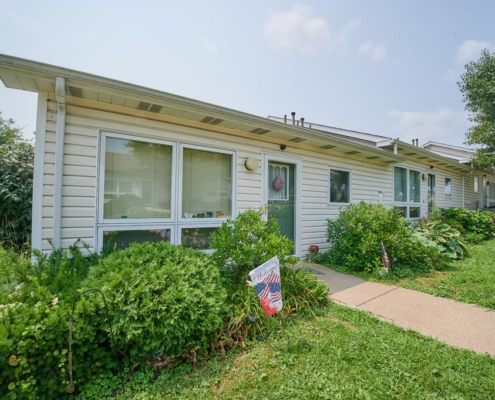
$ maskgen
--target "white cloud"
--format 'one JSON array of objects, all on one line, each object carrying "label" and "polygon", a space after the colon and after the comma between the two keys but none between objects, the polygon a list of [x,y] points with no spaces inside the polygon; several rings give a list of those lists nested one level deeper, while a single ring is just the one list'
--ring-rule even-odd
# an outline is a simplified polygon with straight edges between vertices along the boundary
[{"label": "white cloud", "polygon": [[384,60],[387,56],[387,44],[384,43],[380,44],[374,44],[371,40],[361,44],[358,49],[358,54],[363,55],[369,56],[375,61]]},{"label": "white cloud", "polygon": [[199,35],[198,37],[202,46],[203,51],[207,54],[211,55],[215,55],[218,54],[218,46],[211,41],[206,35]]},{"label": "white cloud", "polygon": [[307,54],[315,54],[327,51],[340,51],[344,50],[348,39],[352,32],[361,23],[358,21],[351,21],[338,31],[332,31],[329,26],[327,21],[323,18],[312,16],[312,8],[305,6],[296,6],[285,12],[280,12],[274,13],[264,27],[264,33],[274,47],[297,50],[302,53]]},{"label": "white cloud", "polygon": [[468,115],[466,111],[456,111],[444,106],[432,111],[409,111],[389,110],[389,116],[393,121],[392,126],[393,132],[392,136],[395,137],[399,136],[401,140],[411,143],[412,139],[419,139],[420,144],[430,141],[435,141],[453,143],[454,141],[459,145],[464,141],[465,133],[469,126]]},{"label": "white cloud", "polygon": [[488,42],[484,41],[472,40],[466,40],[458,47],[457,52],[456,59],[459,64],[465,64],[470,61],[477,60],[481,57],[481,51],[484,49],[489,49],[493,46]]}]

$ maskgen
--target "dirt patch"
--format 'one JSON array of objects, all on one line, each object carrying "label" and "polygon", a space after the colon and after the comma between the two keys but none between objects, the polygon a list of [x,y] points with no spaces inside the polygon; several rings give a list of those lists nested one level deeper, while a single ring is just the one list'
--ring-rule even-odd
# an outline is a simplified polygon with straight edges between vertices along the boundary
[{"label": "dirt patch", "polygon": [[340,318],[335,317],[331,317],[330,319],[331,321],[339,323],[343,325],[349,329],[353,331],[356,331],[357,329],[353,324],[347,321],[339,319]]},{"label": "dirt patch", "polygon": [[430,282],[438,281],[439,280],[445,279],[447,278],[447,274],[443,273],[439,273],[437,274],[425,277],[418,278],[418,280],[421,284],[424,287],[428,287]]}]

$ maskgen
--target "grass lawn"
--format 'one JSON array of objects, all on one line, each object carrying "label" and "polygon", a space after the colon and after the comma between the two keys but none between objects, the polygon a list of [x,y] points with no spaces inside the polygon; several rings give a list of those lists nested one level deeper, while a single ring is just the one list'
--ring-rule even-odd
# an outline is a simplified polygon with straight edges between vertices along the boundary
[{"label": "grass lawn", "polygon": [[138,393],[120,395],[121,399],[357,399],[423,399],[427,398],[484,399],[495,398],[495,359],[487,355],[479,355],[471,351],[457,349],[379,320],[361,311],[332,304],[317,317],[296,321],[284,331],[275,333],[267,341],[253,343],[245,353],[232,354],[227,358],[208,362],[199,367],[184,366],[163,373],[153,385]]},{"label": "grass lawn", "polygon": [[441,297],[448,298],[489,308],[495,309],[495,240],[489,240],[478,245],[470,246],[469,251],[469,256],[461,260],[450,263],[448,269],[424,273],[410,271],[403,271],[383,277],[378,274],[351,271],[345,267],[332,264],[326,266],[340,272],[355,275],[367,280],[396,285]]},{"label": "grass lawn", "polygon": [[495,239],[472,247],[469,252],[471,256],[452,264],[452,269],[442,271],[438,271],[412,279],[404,279],[397,282],[395,284],[403,287],[463,302],[475,304],[493,309],[495,309]]}]

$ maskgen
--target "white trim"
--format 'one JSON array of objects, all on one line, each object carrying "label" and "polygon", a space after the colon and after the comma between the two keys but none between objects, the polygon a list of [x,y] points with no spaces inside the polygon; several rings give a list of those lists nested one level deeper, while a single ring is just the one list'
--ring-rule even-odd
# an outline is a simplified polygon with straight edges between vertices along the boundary
[{"label": "white trim", "polygon": [[[261,183],[262,187],[261,191],[262,195],[262,205],[267,207],[268,201],[268,180],[267,176],[268,170],[268,162],[271,161],[294,164],[296,168],[295,178],[295,189],[296,187],[295,199],[296,205],[294,219],[294,234],[295,256],[301,256],[301,238],[302,206],[302,159],[288,156],[275,155],[270,153],[262,153]],[[262,219],[267,220],[267,215],[264,214]]]},{"label": "white trim", "polygon": [[[46,142],[46,132],[47,110],[48,92],[39,92],[38,94],[36,127],[34,164],[33,179],[32,214],[32,231],[31,244],[33,249],[42,250],[42,227],[43,209],[44,167]],[[36,260],[33,255],[33,262]]]},{"label": "white trim", "polygon": [[55,249],[61,248],[62,196],[63,174],[64,151],[65,129],[66,108],[65,99],[65,78],[57,77],[55,90],[56,94],[57,102],[56,140],[55,151],[54,191],[53,208],[53,245]]},{"label": "white trim", "polygon": [[[349,206],[352,202],[352,170],[338,167],[334,167],[330,165],[327,165],[327,206]],[[330,176],[331,174],[331,170],[338,171],[347,172],[349,173],[348,190],[348,196],[349,202],[331,202],[330,199],[331,180]]]}]

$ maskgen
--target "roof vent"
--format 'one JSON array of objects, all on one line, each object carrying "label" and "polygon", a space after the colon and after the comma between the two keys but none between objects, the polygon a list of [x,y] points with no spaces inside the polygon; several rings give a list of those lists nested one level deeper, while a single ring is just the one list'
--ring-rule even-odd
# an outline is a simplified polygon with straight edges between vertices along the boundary
[{"label": "roof vent", "polygon": [[150,107],[149,111],[154,113],[158,113],[163,108],[161,107],[163,106],[154,104]]},{"label": "roof vent", "polygon": [[337,146],[331,145],[326,145],[324,146],[320,146],[321,149],[329,149],[334,148]]},{"label": "roof vent", "polygon": [[139,102],[138,107],[137,107],[139,110],[148,111],[149,108],[151,104],[147,102],[141,102],[143,101]]},{"label": "roof vent", "polygon": [[258,128],[251,130],[250,133],[258,134],[259,135],[263,135],[271,131],[269,130]]},{"label": "roof vent", "polygon": [[83,93],[82,88],[72,86],[68,86],[70,96],[81,98],[83,98]]},{"label": "roof vent", "polygon": [[304,141],[307,140],[307,139],[299,137],[297,137],[289,140],[290,142],[299,143]]},{"label": "roof vent", "polygon": [[208,116],[204,118],[200,122],[212,125],[217,125],[224,121],[225,120]]}]

